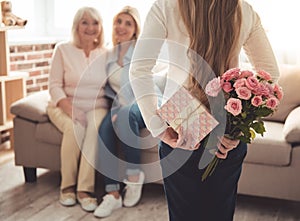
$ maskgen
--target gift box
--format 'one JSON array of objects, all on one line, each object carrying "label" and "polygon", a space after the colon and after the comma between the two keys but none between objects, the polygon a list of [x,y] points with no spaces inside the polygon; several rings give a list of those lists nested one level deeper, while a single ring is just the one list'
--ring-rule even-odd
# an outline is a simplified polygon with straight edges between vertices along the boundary
[{"label": "gift box", "polygon": [[158,115],[163,119],[176,131],[182,126],[185,135],[191,135],[192,139],[192,146],[195,146],[204,138],[218,125],[218,121],[211,115],[203,104],[196,98],[191,95],[185,87],[181,87],[178,91],[157,110]]}]

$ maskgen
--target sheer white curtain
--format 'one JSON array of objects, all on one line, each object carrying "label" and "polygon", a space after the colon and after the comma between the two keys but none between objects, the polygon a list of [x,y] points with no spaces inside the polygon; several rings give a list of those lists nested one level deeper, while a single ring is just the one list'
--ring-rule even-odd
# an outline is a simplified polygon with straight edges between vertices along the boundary
[{"label": "sheer white curtain", "polygon": [[300,31],[299,27],[300,15],[300,0],[247,0],[259,14],[261,18],[263,24],[266,30],[276,55],[279,62],[283,63],[300,65]]}]

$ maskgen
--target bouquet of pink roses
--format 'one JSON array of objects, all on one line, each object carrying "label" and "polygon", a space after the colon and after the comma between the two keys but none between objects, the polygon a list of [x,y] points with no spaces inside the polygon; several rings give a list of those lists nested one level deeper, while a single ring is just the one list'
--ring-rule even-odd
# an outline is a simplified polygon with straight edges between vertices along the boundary
[{"label": "bouquet of pink roses", "polygon": [[[236,139],[249,144],[255,137],[256,133],[263,135],[265,131],[264,123],[262,118],[271,115],[276,109],[283,96],[282,88],[278,84],[273,82],[270,74],[262,70],[256,72],[249,70],[242,70],[238,68],[234,68],[227,71],[220,77],[212,79],[205,87],[205,93],[209,96],[216,97],[219,93],[223,92],[225,97],[226,123],[225,135],[231,139]],[[205,180],[207,176],[211,175],[220,159],[215,157],[208,166],[201,179]]]}]

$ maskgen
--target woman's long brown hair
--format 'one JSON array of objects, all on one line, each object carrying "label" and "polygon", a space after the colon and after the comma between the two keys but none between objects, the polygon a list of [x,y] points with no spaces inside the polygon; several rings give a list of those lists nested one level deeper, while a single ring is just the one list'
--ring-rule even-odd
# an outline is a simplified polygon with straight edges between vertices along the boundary
[{"label": "woman's long brown hair", "polygon": [[241,22],[241,11],[240,0],[178,0],[179,7],[182,18],[190,38],[190,45],[189,47],[197,56],[194,56],[189,53],[191,61],[190,90],[197,97],[208,107],[208,102],[201,86],[202,83],[210,73],[204,73],[208,69],[203,66],[197,57],[200,55],[209,66],[216,76],[219,76],[230,67],[230,61],[234,55],[234,51],[237,47],[240,32]]}]

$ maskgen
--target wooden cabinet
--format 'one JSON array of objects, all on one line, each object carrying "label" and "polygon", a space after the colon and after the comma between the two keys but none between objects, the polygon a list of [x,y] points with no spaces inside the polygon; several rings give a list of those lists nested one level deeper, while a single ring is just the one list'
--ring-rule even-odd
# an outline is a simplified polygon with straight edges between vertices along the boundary
[{"label": "wooden cabinet", "polygon": [[15,101],[25,96],[26,92],[24,76],[12,76],[9,70],[9,53],[7,44],[6,39],[6,33],[7,29],[0,28],[0,56],[1,54],[0,61],[0,109],[1,113],[0,114],[0,125],[3,125],[7,123],[12,120],[12,117],[9,110],[11,104]]},{"label": "wooden cabinet", "polygon": [[9,65],[9,60],[8,55],[9,57],[9,51],[7,43],[7,34],[5,29],[1,27],[0,28],[0,76],[6,76],[8,75]]},{"label": "wooden cabinet", "polygon": [[1,111],[0,120],[0,125],[4,125],[10,122],[11,121],[13,116],[10,112],[10,105],[15,101],[25,96],[25,85],[23,77],[2,76],[0,78],[0,107]]},{"label": "wooden cabinet", "polygon": [[[10,73],[9,60],[9,49],[7,41],[7,31],[10,30],[23,28],[16,26],[2,26],[2,13],[0,13],[0,20],[1,24],[0,29],[0,132],[6,130],[12,132],[12,126],[13,128],[12,119],[12,115],[10,112],[10,105],[15,101],[25,96],[26,94],[26,88],[24,76],[14,76]],[[0,5],[0,12],[1,10],[1,3]],[[0,0],[0,4],[1,2],[4,0]],[[13,136],[11,133],[11,137]],[[12,144],[12,139],[11,142]]]}]

